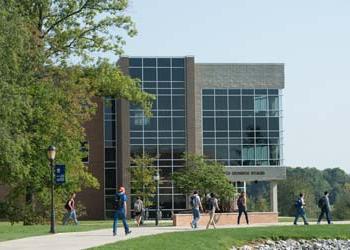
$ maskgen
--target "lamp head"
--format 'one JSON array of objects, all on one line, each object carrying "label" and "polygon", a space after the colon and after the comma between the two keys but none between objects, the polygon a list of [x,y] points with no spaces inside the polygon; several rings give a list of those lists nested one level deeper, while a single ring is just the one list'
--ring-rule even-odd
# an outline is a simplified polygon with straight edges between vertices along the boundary
[{"label": "lamp head", "polygon": [[52,161],[55,159],[56,151],[56,147],[52,145],[51,144],[48,148],[47,155],[48,153],[48,159]]}]

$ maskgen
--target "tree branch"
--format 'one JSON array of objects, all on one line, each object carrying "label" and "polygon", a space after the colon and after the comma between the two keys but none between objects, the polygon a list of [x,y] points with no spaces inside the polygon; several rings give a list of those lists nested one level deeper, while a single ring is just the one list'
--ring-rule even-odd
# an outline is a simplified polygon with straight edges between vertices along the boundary
[{"label": "tree branch", "polygon": [[44,32],[43,31],[42,38],[43,38],[54,28],[59,24],[70,17],[79,13],[83,11],[83,9],[85,9],[89,1],[90,0],[86,0],[86,1],[80,8],[75,11],[70,13],[62,18],[58,20],[54,23]]}]

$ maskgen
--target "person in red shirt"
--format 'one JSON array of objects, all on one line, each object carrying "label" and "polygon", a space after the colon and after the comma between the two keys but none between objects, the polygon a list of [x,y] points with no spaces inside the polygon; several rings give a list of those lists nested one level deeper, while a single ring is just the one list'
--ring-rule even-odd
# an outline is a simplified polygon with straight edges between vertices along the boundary
[{"label": "person in red shirt", "polygon": [[65,207],[67,211],[66,215],[64,217],[63,221],[63,225],[66,225],[69,219],[71,219],[76,223],[74,224],[78,225],[78,222],[75,207],[75,200],[76,194],[74,193],[72,193],[71,197],[67,202],[65,206]]}]

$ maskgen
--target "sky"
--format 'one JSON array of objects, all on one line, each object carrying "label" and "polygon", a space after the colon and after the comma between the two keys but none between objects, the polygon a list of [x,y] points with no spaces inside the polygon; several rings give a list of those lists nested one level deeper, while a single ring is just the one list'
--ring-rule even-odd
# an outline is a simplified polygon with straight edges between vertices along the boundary
[{"label": "sky", "polygon": [[196,62],[225,63],[285,63],[285,88],[283,92],[284,165],[289,166],[315,167],[321,169],[339,167],[350,173],[350,146],[349,119],[350,97],[350,0],[344,0],[218,0],[214,1],[204,0],[131,0],[128,12],[136,23],[139,34],[131,39],[126,39],[125,54],[131,56],[179,56],[194,55]]}]

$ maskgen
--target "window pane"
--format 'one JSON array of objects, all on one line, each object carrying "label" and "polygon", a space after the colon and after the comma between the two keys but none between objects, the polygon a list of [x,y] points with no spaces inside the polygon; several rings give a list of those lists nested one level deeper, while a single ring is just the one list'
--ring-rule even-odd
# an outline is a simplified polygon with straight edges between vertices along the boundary
[{"label": "window pane", "polygon": [[183,156],[185,152],[185,146],[177,145],[173,145],[173,159],[183,159]]},{"label": "window pane", "polygon": [[115,188],[116,186],[116,170],[114,169],[105,169],[105,188]]},{"label": "window pane", "polygon": [[253,110],[254,108],[254,100],[253,96],[243,96],[242,99],[242,109],[245,110]]},{"label": "window pane", "polygon": [[185,128],[185,118],[173,118],[173,130],[184,130]]},{"label": "window pane", "polygon": [[267,118],[256,118],[256,130],[267,130]]},{"label": "window pane", "polygon": [[129,74],[131,78],[137,78],[141,80],[142,80],[142,68],[129,68]]},{"label": "window pane", "polygon": [[206,110],[214,110],[214,97],[212,96],[203,96],[203,109]]},{"label": "window pane", "polygon": [[204,145],[203,148],[203,153],[206,158],[211,159],[215,159],[215,146],[213,145]]},{"label": "window pane", "polygon": [[115,161],[116,159],[116,149],[114,148],[105,148],[105,161]]},{"label": "window pane", "polygon": [[184,81],[184,69],[182,68],[172,68],[172,80],[175,81]]},{"label": "window pane", "polygon": [[182,58],[172,58],[172,67],[184,67],[184,59]]},{"label": "window pane", "polygon": [[154,68],[143,68],[143,77],[144,75],[143,80],[146,81],[156,81],[156,69]]},{"label": "window pane", "polygon": [[169,96],[159,96],[158,99],[158,109],[171,109],[171,97]]},{"label": "window pane", "polygon": [[115,121],[107,121],[103,122],[105,123],[105,128],[104,132],[105,140],[116,140],[116,132]]},{"label": "window pane", "polygon": [[156,157],[158,152],[157,151],[157,145],[145,145],[144,148],[144,153],[149,155],[151,157]]},{"label": "window pane", "polygon": [[143,153],[143,149],[142,145],[131,145],[130,148],[130,153],[132,158],[134,158],[138,156],[141,156]]},{"label": "window pane", "polygon": [[241,97],[239,96],[229,96],[229,109],[232,110],[240,110],[241,108]]},{"label": "window pane", "polygon": [[216,118],[216,130],[226,130],[228,129],[228,125],[227,118]]},{"label": "window pane", "polygon": [[279,118],[274,118],[270,117],[269,120],[269,129],[272,130],[279,130]]},{"label": "window pane", "polygon": [[155,67],[156,65],[156,58],[143,58],[143,66],[146,67]]},{"label": "window pane", "polygon": [[269,109],[272,110],[279,110],[279,100],[278,98],[280,97],[276,96],[269,96]]},{"label": "window pane", "polygon": [[142,58],[129,58],[129,66],[140,67],[142,66]]},{"label": "window pane", "polygon": [[230,145],[230,159],[241,159],[241,145]]},{"label": "window pane", "polygon": [[170,67],[170,58],[158,58],[158,67]]},{"label": "window pane", "polygon": [[203,129],[206,130],[214,130],[214,118],[203,118]]},{"label": "window pane", "polygon": [[158,81],[169,81],[171,80],[170,73],[170,68],[158,68]]},{"label": "window pane", "polygon": [[159,118],[159,130],[171,130],[171,118]]},{"label": "window pane", "polygon": [[216,159],[228,159],[228,146],[226,145],[216,145]]},{"label": "window pane", "polygon": [[235,117],[233,118],[229,118],[229,129],[232,130],[241,130],[241,118]]},{"label": "window pane", "polygon": [[227,110],[228,106],[227,105],[227,96],[216,96],[215,99],[215,106],[216,104],[215,108],[218,110]]},{"label": "window pane", "polygon": [[184,109],[185,107],[185,103],[184,96],[173,96],[173,109]]},{"label": "window pane", "polygon": [[254,118],[243,118],[242,120],[243,130],[254,130]]}]

